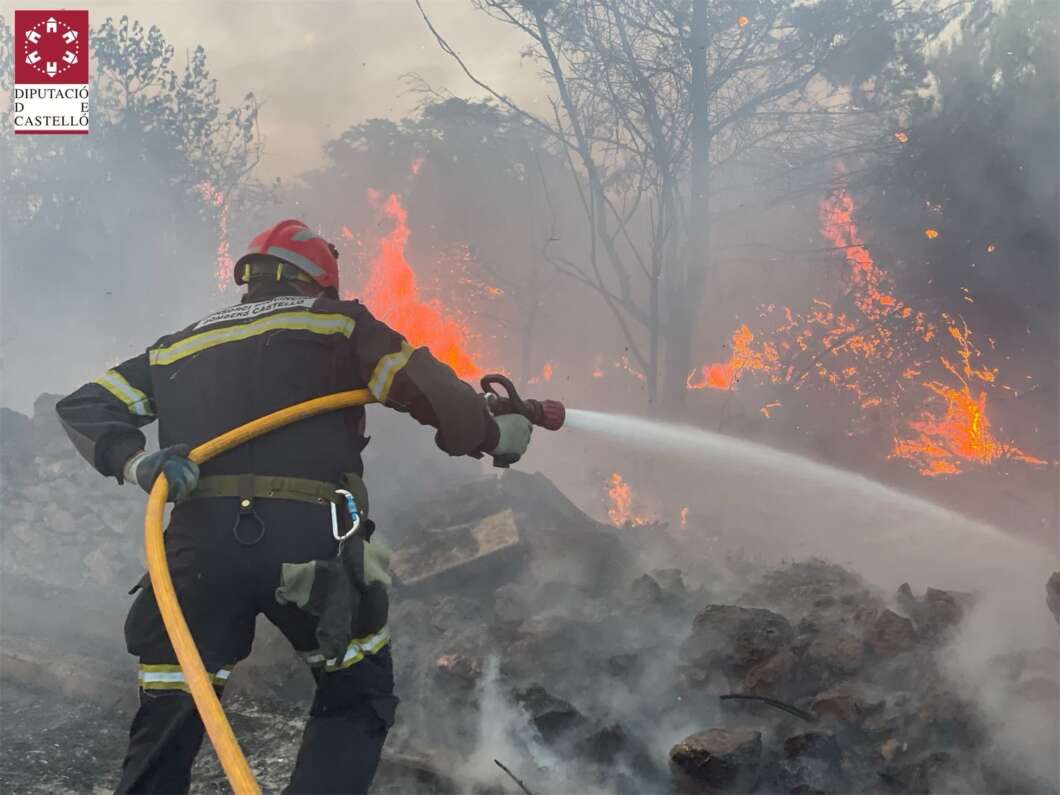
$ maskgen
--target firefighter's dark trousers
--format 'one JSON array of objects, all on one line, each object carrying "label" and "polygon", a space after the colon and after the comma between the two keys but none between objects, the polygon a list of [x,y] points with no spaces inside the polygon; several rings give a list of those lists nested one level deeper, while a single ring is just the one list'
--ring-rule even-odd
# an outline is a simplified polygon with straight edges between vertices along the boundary
[{"label": "firefighter's dark trousers", "polygon": [[[363,793],[371,785],[396,704],[387,630],[351,642],[343,658],[325,661],[316,650],[315,617],[291,605],[280,606],[274,598],[283,562],[303,562],[335,555],[328,508],[284,500],[258,500],[254,507],[265,531],[250,517],[242,518],[235,538],[236,499],[194,499],[176,508],[166,533],[166,552],[176,592],[204,663],[217,688],[222,688],[234,664],[250,654],[257,614],[262,613],[279,628],[312,669],[317,686],[288,793]],[[128,651],[140,658],[140,707],[131,725],[129,749],[124,762],[118,793],[180,793],[189,789],[191,768],[205,734],[165,631],[152,589],[141,590],[125,622]]]}]

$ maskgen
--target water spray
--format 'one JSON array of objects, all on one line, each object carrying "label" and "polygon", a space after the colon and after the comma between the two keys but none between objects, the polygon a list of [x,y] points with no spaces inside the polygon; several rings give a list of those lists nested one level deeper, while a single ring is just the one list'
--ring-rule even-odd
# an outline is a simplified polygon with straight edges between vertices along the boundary
[{"label": "water spray", "polygon": [[[748,526],[772,543],[770,548],[791,555],[805,555],[811,547],[815,554],[826,550],[868,573],[885,568],[883,560],[901,560],[905,579],[918,576],[913,564],[918,562],[935,577],[934,561],[948,560],[952,587],[969,590],[984,577],[1003,579],[1008,576],[1044,581],[1056,566],[1056,550],[861,474],[820,462],[805,456],[690,425],[590,410],[566,409],[565,427],[619,444],[624,449],[671,456],[688,466],[721,475],[713,487],[715,506],[732,505],[734,487],[762,495],[762,500],[749,502]],[[770,506],[809,498],[813,500],[814,515],[842,517],[841,526],[831,522],[797,522],[784,519],[783,511],[770,512]]]}]

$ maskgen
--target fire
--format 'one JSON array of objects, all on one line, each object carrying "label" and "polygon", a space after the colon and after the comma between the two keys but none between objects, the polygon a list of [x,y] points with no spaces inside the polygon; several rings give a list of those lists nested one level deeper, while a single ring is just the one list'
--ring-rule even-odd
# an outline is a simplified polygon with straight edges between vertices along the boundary
[{"label": "fire", "polygon": [[767,419],[772,417],[771,416],[770,410],[776,408],[780,407],[782,404],[778,401],[773,401],[762,406],[759,410]]},{"label": "fire", "polygon": [[1013,459],[1036,465],[1043,465],[1049,462],[1028,455],[1011,445],[1001,443],[992,435],[990,423],[986,415],[986,391],[980,391],[975,397],[967,385],[958,390],[936,381],[923,384],[942,400],[943,408],[941,412],[925,411],[920,419],[908,422],[909,428],[918,435],[911,439],[895,439],[891,456],[911,461],[924,476],[952,475],[962,472],[962,461],[989,464],[1001,458]]},{"label": "fire", "polygon": [[613,472],[607,481],[609,506],[607,512],[610,522],[617,527],[642,526],[648,524],[652,521],[648,517],[636,514],[633,509],[633,490],[630,484],[626,482],[618,472]]},{"label": "fire", "polygon": [[687,524],[689,512],[689,506],[685,506],[680,509],[679,515],[679,524],[681,529],[687,529]]},{"label": "fire", "polygon": [[470,349],[471,334],[468,328],[436,299],[425,299],[420,294],[414,271],[406,258],[405,252],[410,233],[407,221],[407,212],[396,194],[390,194],[384,201],[376,191],[369,194],[379,209],[381,217],[392,224],[390,232],[379,241],[378,251],[371,264],[368,278],[361,291],[364,302],[379,319],[401,332],[415,346],[427,346],[433,355],[453,368],[457,375],[468,378],[478,375],[481,369]]},{"label": "fire", "polygon": [[204,201],[218,208],[218,240],[215,276],[219,293],[224,293],[233,282],[233,275],[234,261],[231,256],[228,229],[228,207],[224,194],[209,181],[198,182],[194,187]]},{"label": "fire", "polygon": [[737,18],[737,23],[739,27],[745,27],[749,22],[748,16],[741,16]]},{"label": "fire", "polygon": [[925,236],[929,239],[934,239],[938,237],[940,233],[936,229],[932,228],[926,228],[924,231]]},{"label": "fire", "polygon": [[[893,439],[889,457],[906,461],[927,476],[958,474],[967,463],[989,464],[1003,458],[1038,465],[1047,463],[994,436],[987,412],[988,389],[995,387],[999,370],[982,364],[981,351],[973,344],[973,334],[963,319],[943,312],[936,321],[898,299],[892,276],[875,263],[855,224],[853,199],[842,189],[821,202],[821,232],[842,254],[848,266],[844,299],[853,305],[845,311],[835,303],[816,298],[806,312],[800,314],[787,307],[764,306],[763,316],[777,319],[772,330],[755,334],[746,323],[732,333],[732,356],[726,361],[707,364],[687,376],[688,388],[733,390],[743,375],[753,372],[772,384],[787,384],[797,391],[814,374],[823,384],[846,392],[861,410],[885,406],[897,411],[915,401],[917,420],[907,421]],[[759,410],[766,418],[777,403],[768,403]],[[927,229],[928,238],[938,236],[937,230]],[[963,300],[973,301],[964,289]]]},{"label": "fire", "polygon": [[721,390],[731,390],[745,371],[754,371],[769,372],[779,364],[779,354],[776,348],[768,343],[764,343],[758,351],[751,346],[755,338],[749,327],[745,324],[732,333],[731,344],[733,354],[727,362],[719,362],[705,365],[698,375],[694,371],[685,382],[690,389],[711,388]]},{"label": "fire", "polygon": [[908,134],[903,131],[894,132],[894,136],[900,143],[904,144],[908,142],[909,138]]},{"label": "fire", "polygon": [[527,380],[527,384],[537,384],[551,381],[553,376],[553,367],[551,362],[546,362],[543,367],[540,377],[535,375]]}]

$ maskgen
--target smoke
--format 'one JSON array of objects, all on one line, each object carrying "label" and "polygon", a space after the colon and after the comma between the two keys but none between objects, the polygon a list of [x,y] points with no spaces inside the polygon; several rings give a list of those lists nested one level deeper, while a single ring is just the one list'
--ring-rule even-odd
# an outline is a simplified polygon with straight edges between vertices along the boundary
[{"label": "smoke", "polygon": [[458,767],[458,778],[483,787],[495,786],[501,773],[494,760],[499,761],[526,782],[548,781],[548,791],[569,791],[570,781],[563,782],[565,768],[560,758],[543,745],[539,736],[530,725],[529,716],[512,702],[502,684],[500,660],[498,656],[492,655],[487,658],[477,689],[478,708],[475,745],[465,762]]},{"label": "smoke", "polygon": [[979,602],[962,624],[959,635],[940,655],[944,668],[962,690],[984,712],[997,747],[1007,762],[1025,770],[1053,790],[1060,788],[1060,759],[1056,756],[1060,742],[1060,716],[1056,709],[1056,690],[1060,681],[1060,642],[1056,625],[1048,611],[1043,609],[1044,591],[1041,581],[1033,577],[1013,577],[990,583]]},{"label": "smoke", "polygon": [[[203,27],[210,4],[135,6],[147,24],[158,22],[178,53],[173,68],[182,75],[185,49],[203,42],[218,81],[222,107],[235,106],[247,89],[259,92],[262,159],[229,199],[230,248],[235,256],[257,228],[283,217],[302,217],[341,247],[344,286],[360,287],[366,274],[358,268],[381,233],[367,189],[398,192],[409,211],[409,259],[428,298],[443,297],[466,317],[483,350],[485,368],[539,380],[520,389],[597,411],[569,411],[569,428],[555,435],[538,431],[520,468],[545,472],[586,511],[606,522],[606,481],[615,470],[670,528],[622,529],[643,571],[679,567],[699,605],[733,600],[766,568],[815,555],[851,568],[887,594],[906,581],[978,594],[959,636],[939,654],[949,675],[988,718],[999,749],[1043,780],[1056,783],[1057,719],[1046,696],[1058,679],[1056,629],[1043,605],[1042,583],[1058,565],[1056,463],[1037,471],[1002,465],[974,470],[956,479],[924,479],[888,457],[891,419],[872,409],[851,418],[847,397],[743,382],[686,395],[684,423],[660,423],[633,415],[660,413],[647,403],[647,376],[630,340],[601,295],[586,285],[589,228],[562,159],[498,108],[434,95],[394,95],[402,74],[414,71],[443,92],[467,87],[409,10],[278,4]],[[101,101],[89,141],[0,143],[0,162],[11,165],[0,227],[0,405],[27,411],[40,392],[66,392],[168,333],[239,297],[233,284],[217,291],[218,210],[194,186],[217,176],[218,163],[199,161],[158,128],[143,107],[112,124],[115,109]],[[941,108],[964,120],[961,108],[1002,108],[952,148],[955,133],[930,113],[910,133],[896,161],[888,155],[882,165],[893,178],[858,195],[857,216],[868,246],[908,293],[966,313],[1006,376],[1027,392],[991,416],[1054,462],[1060,456],[1056,423],[1055,83],[1037,80],[1028,98],[1016,91],[1004,105],[979,103],[968,85],[996,66],[1015,87],[1025,61],[1006,41],[1050,18],[1041,3],[1010,3],[1016,10],[982,65],[973,35],[939,78]],[[816,208],[833,173],[830,163],[795,169],[786,160],[791,152],[755,150],[749,161],[718,169],[706,309],[691,343],[697,362],[726,361],[732,328],[755,323],[765,302],[802,306],[841,288],[841,255],[823,250]],[[662,649],[622,685],[601,678],[606,662],[584,638],[569,651],[600,665],[593,681],[575,675],[547,685],[596,715],[612,716],[632,733],[650,738],[656,760],[673,742],[719,717],[713,704],[701,704],[698,723],[669,718],[676,650],[688,634],[691,615],[637,615],[637,630],[624,637],[625,652]],[[542,742],[503,675],[511,656],[494,645],[477,688],[471,750],[458,773],[484,789],[506,779],[493,762],[500,759],[535,791],[592,791],[592,778]],[[481,476],[489,462],[449,461],[407,416],[369,408],[369,432],[375,438],[364,454],[374,514],[389,534],[410,525],[421,500]],[[123,568],[106,584],[82,580],[88,568],[66,543],[49,563],[48,584],[78,583],[85,601],[113,606],[99,644],[120,655],[122,594],[138,575],[139,513],[98,523],[65,505],[91,559],[93,575],[119,559]],[[4,494],[5,571],[26,570],[21,557],[59,513],[51,490],[73,478],[69,461],[50,473],[31,443],[11,459],[30,475]],[[524,613],[592,622],[607,610],[571,583],[578,567],[560,540],[518,598]],[[484,74],[515,88],[514,96],[537,97],[541,91],[535,70],[519,67],[517,47],[476,14],[438,5],[438,23],[467,34],[456,43],[492,65]],[[5,629],[34,627],[57,647],[80,616],[46,622],[49,599],[5,600]],[[1056,64],[1054,39],[1046,36],[1029,76]],[[345,76],[327,86],[328,101],[307,90],[323,73]],[[623,315],[643,346],[643,312]],[[423,715],[439,734],[453,728],[447,716]],[[879,149],[901,148],[881,120]],[[85,468],[85,506],[101,485]],[[943,142],[917,157],[905,156],[927,139]],[[650,716],[640,709],[647,693],[660,705]],[[118,7],[92,8],[94,24]],[[626,231],[646,240],[643,218]],[[940,151],[959,154],[935,171]],[[687,528],[677,526],[681,507],[688,507]],[[929,241],[922,231],[937,226],[941,237]]]}]

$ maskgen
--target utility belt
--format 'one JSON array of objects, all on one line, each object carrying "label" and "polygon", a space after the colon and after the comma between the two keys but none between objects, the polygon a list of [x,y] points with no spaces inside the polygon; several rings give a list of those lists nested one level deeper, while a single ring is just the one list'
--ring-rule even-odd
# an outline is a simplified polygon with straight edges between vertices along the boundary
[{"label": "utility belt", "polygon": [[[332,507],[333,530],[346,530],[355,525],[363,526],[366,539],[370,538],[374,525],[368,517],[368,496],[366,486],[359,475],[349,472],[342,474],[339,483],[287,476],[267,476],[247,474],[205,476],[199,479],[196,489],[183,502],[205,498],[238,498],[238,513],[233,526],[233,535],[240,544],[250,546],[260,542],[265,533],[265,524],[256,511],[256,501],[260,499],[284,499]],[[257,533],[252,529],[248,532],[242,525],[257,523]]]},{"label": "utility belt", "polygon": [[280,581],[274,595],[280,605],[294,605],[319,617],[315,633],[323,657],[341,668],[356,661],[357,643],[353,640],[383,632],[388,618],[387,572],[391,552],[382,544],[369,544],[375,524],[368,518],[368,494],[362,479],[356,473],[343,473],[338,483],[286,476],[236,475],[215,475],[200,478],[196,490],[185,500],[238,497],[238,512],[231,532],[240,545],[251,546],[265,538],[266,526],[254,507],[259,499],[285,499],[331,507],[331,531],[338,544],[335,558],[282,564]]}]

